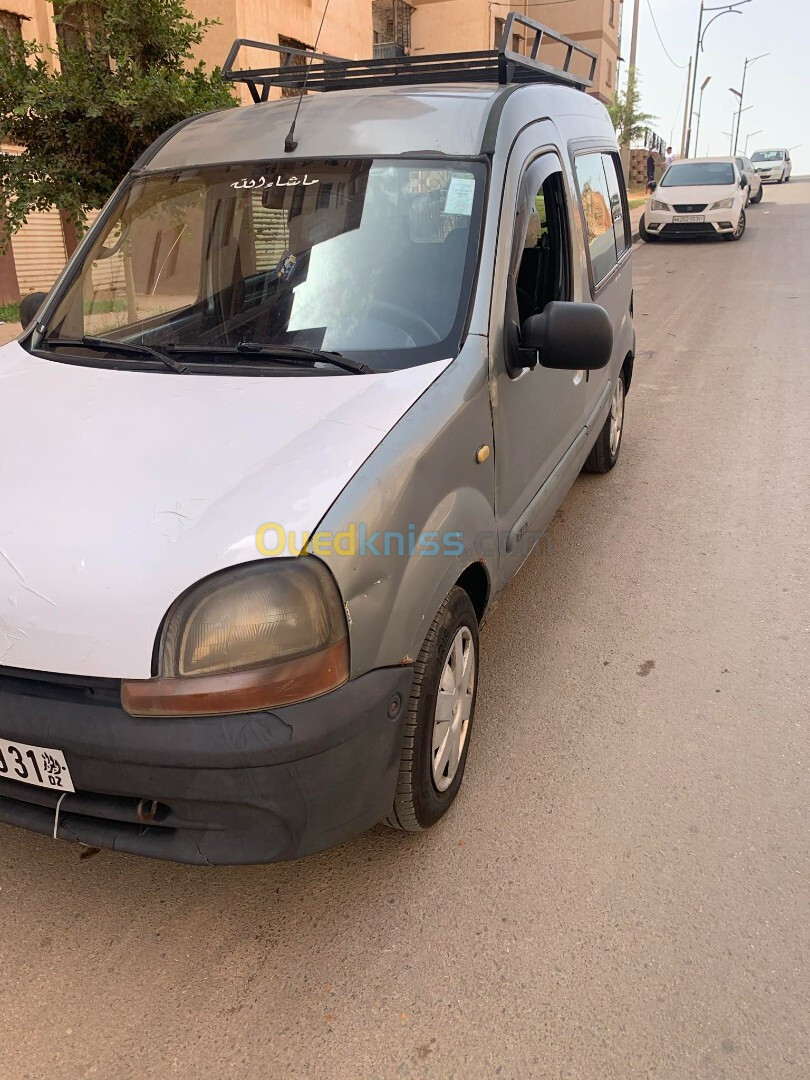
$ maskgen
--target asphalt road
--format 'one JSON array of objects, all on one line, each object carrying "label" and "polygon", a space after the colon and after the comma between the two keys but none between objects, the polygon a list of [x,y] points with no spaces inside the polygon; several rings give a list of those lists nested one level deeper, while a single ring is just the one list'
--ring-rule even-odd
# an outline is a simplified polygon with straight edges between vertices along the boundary
[{"label": "asphalt road", "polygon": [[806,1078],[810,1073],[808,1042],[808,543],[810,274],[810,181],[767,190],[741,243],[658,244],[634,253],[639,354],[619,466],[607,477],[580,477],[554,523],[552,554],[531,559],[485,628],[477,724],[465,787],[452,813],[433,832],[414,839],[381,828],[340,849],[293,864],[253,868],[186,868],[105,853],[82,859],[80,848],[0,827],[0,1074],[4,1080],[79,1078],[479,1078]]}]

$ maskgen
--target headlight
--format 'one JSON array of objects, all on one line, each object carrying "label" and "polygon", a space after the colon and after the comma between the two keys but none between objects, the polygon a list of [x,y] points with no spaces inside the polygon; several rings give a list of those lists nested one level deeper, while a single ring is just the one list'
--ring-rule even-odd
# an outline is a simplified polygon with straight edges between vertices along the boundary
[{"label": "headlight", "polygon": [[651,211],[658,211],[669,212],[670,210],[669,205],[656,199],[652,199],[650,206]]},{"label": "headlight", "polygon": [[732,208],[734,204],[734,198],[731,197],[726,199],[719,201],[712,205],[710,209],[715,210]]},{"label": "headlight", "polygon": [[338,589],[325,565],[310,555],[291,559],[273,559],[240,567],[205,580],[183,596],[168,613],[159,643],[159,675],[150,680],[127,680],[122,683],[122,705],[129,714],[141,716],[181,716],[258,711],[313,698],[338,687],[349,678],[349,654],[345,615]]}]

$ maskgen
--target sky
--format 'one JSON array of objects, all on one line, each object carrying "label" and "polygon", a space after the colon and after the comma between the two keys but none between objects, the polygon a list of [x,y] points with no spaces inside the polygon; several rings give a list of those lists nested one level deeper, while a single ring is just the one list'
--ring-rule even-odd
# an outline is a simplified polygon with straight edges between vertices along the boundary
[{"label": "sky", "polygon": [[[697,112],[700,86],[708,74],[712,77],[704,93],[698,150],[699,156],[730,154],[728,133],[737,101],[728,88],[740,89],[745,58],[770,53],[748,67],[743,107],[754,106],[741,115],[739,150],[744,150],[746,133],[753,133],[748,142],[748,154],[759,148],[800,146],[791,151],[794,175],[810,174],[810,3],[806,0],[752,0],[740,7],[741,14],[723,14],[708,29],[699,63],[695,108]],[[679,153],[681,141],[688,60],[695,50],[700,0],[634,0],[640,5],[637,67],[641,80],[641,108],[659,118],[652,126]],[[629,59],[633,0],[625,0],[621,54]],[[669,60],[655,32],[652,15],[673,62],[684,66],[682,70]],[[723,0],[705,0],[706,7],[723,7]],[[704,16],[705,27],[712,14]]]}]

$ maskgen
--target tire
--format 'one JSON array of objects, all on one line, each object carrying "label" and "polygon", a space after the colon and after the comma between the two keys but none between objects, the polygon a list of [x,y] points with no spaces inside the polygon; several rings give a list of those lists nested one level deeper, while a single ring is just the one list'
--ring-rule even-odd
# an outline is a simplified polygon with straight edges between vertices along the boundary
[{"label": "tire", "polygon": [[746,220],[745,211],[742,209],[737,228],[734,233],[730,234],[726,233],[722,234],[725,241],[737,241],[741,239],[745,232],[746,226]]},{"label": "tire", "polygon": [[639,222],[639,235],[642,240],[648,243],[657,241],[660,238],[655,235],[649,233],[646,228],[644,216],[642,215]]},{"label": "tire", "polygon": [[[413,683],[404,732],[396,794],[386,824],[413,834],[428,829],[444,815],[456,797],[462,781],[470,743],[478,681],[478,621],[469,596],[462,588],[454,586],[434,618],[414,667]],[[441,770],[441,753],[444,746],[454,746],[457,753],[446,758],[445,768]],[[448,715],[445,741],[441,739],[438,716]],[[444,708],[438,704],[444,681]],[[457,766],[451,775],[452,756],[456,756]]]},{"label": "tire", "polygon": [[762,201],[763,195],[763,186],[760,186],[759,192],[758,192],[757,196],[751,199],[751,204],[758,205]]},{"label": "tire", "polygon": [[584,471],[603,475],[614,467],[620,454],[625,406],[624,373],[623,369],[619,374],[611,403],[611,410],[583,467]]}]

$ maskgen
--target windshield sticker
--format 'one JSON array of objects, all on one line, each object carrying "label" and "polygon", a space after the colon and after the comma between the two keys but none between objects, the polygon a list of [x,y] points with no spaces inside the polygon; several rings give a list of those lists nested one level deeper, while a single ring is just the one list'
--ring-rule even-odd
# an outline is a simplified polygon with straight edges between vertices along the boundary
[{"label": "windshield sticker", "polygon": [[290,281],[294,274],[298,263],[298,258],[287,250],[277,264],[275,272],[278,279],[284,281]]},{"label": "windshield sticker", "polygon": [[475,181],[473,177],[466,175],[454,175],[451,179],[448,189],[443,214],[471,216],[475,189]]},{"label": "windshield sticker", "polygon": [[311,186],[319,183],[318,178],[311,180],[308,178],[308,174],[304,174],[303,178],[299,178],[294,175],[284,181],[280,176],[268,180],[263,176],[257,179],[249,178],[243,178],[238,181],[231,184],[231,188],[242,190],[246,189],[250,190],[253,189],[257,190],[268,187]]}]

